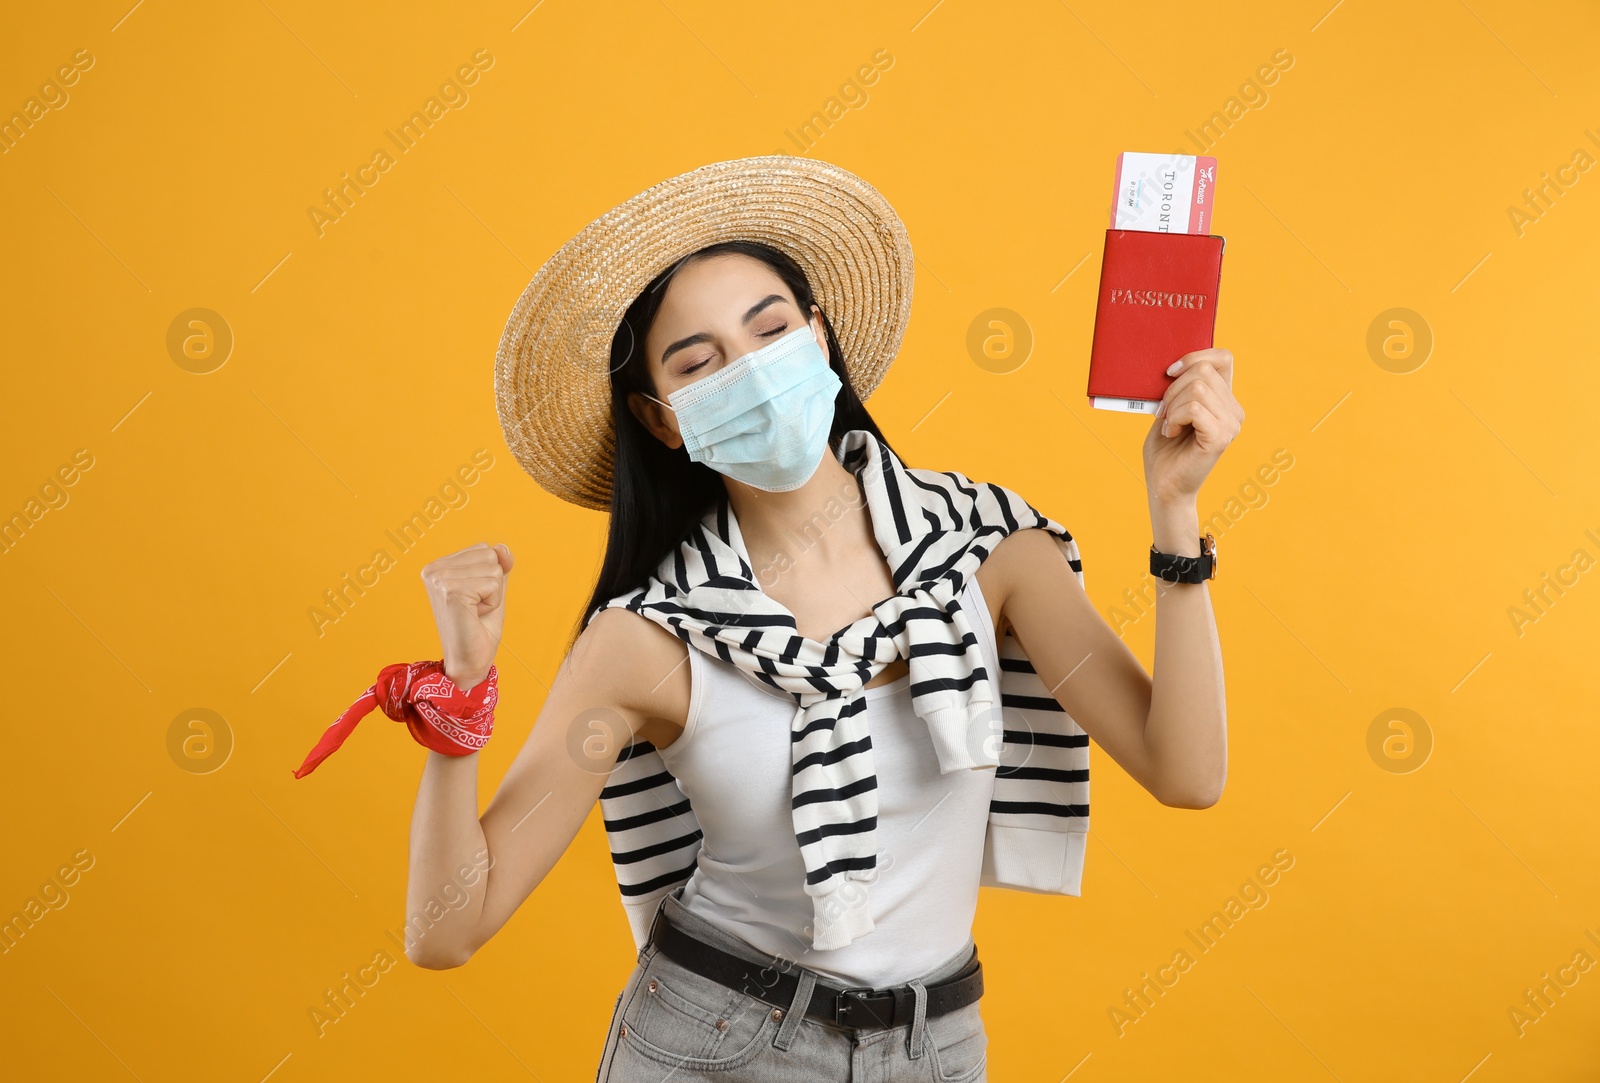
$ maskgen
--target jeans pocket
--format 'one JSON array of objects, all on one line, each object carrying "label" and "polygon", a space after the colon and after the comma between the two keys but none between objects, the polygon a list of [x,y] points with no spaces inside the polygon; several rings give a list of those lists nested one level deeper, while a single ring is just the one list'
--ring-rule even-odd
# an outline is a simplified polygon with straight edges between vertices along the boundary
[{"label": "jeans pocket", "polygon": [[935,1077],[943,1083],[972,1083],[986,1078],[987,1038],[980,1010],[981,999],[955,1010],[926,1019],[924,1036],[935,1067]]},{"label": "jeans pocket", "polygon": [[686,1071],[717,1072],[745,1065],[770,1045],[777,1025],[770,1005],[696,973],[657,952],[648,962],[634,996],[623,1005],[621,1020],[627,1031],[618,1041],[618,1056],[625,1049],[659,1064]]}]

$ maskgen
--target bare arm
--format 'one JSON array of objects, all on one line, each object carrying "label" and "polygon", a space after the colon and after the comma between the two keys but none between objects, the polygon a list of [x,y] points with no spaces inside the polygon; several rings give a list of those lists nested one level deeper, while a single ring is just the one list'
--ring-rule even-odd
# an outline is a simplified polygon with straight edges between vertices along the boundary
[{"label": "bare arm", "polygon": [[[1152,700],[1143,738],[1156,776],[1163,780],[1167,792],[1180,798],[1165,802],[1188,808],[1207,808],[1219,801],[1226,782],[1226,698],[1221,651],[1208,583],[1174,584],[1155,579],[1157,600]],[[1151,507],[1155,546],[1163,553],[1199,556],[1199,516],[1192,500],[1185,504]]]},{"label": "bare arm", "polygon": [[[567,737],[571,722],[586,710],[624,722],[630,712],[607,702],[617,690],[574,658],[607,653],[606,633],[612,622],[597,619],[583,635],[592,639],[563,662],[530,734],[480,819],[478,753],[456,758],[429,751],[412,819],[410,868],[407,893],[407,956],[417,965],[438,969],[461,965],[496,932],[557,863],[580,829],[608,777],[603,754],[586,764],[569,754]],[[620,746],[613,737],[609,751],[612,763]]]},{"label": "bare arm", "polygon": [[[406,911],[406,955],[415,965],[439,970],[461,965],[502,926],[555,865],[576,836],[600,794],[620,749],[642,731],[687,713],[688,667],[675,667],[674,651],[681,656],[687,649],[673,635],[638,615],[621,610],[606,610],[591,621],[559,668],[533,727],[486,810],[479,816],[478,753],[457,758],[429,751],[412,817]],[[452,670],[450,636],[446,633],[446,672],[461,685],[488,672],[481,654]],[[669,679],[644,680],[645,673],[670,673]],[[509,717],[511,704],[502,701],[502,717]]]},{"label": "bare arm", "polygon": [[[1164,805],[1198,809],[1214,806],[1225,787],[1227,762],[1225,686],[1220,645],[1207,583],[1171,584],[1158,580],[1154,676],[1147,675],[1135,656],[1094,609],[1055,540],[1044,530],[1026,529],[1007,536],[985,562],[1000,561],[992,576],[1002,584],[1002,612],[1045,684],[1067,712],[1122,767]],[[1184,355],[1182,371],[1163,395],[1163,406],[1146,437],[1145,460],[1154,545],[1163,553],[1197,556],[1200,550],[1196,494],[1202,480],[1239,429],[1244,414],[1231,392],[1232,354],[1225,350],[1209,349]]]},{"label": "bare arm", "polygon": [[1023,529],[1004,538],[984,564],[997,564],[991,576],[1001,582],[1003,616],[1047,688],[1089,736],[1161,803],[1175,807],[1204,808],[1216,803],[1225,778],[1225,730],[1220,653],[1205,584],[1159,585],[1155,680],[1094,608],[1054,538],[1042,529]]}]

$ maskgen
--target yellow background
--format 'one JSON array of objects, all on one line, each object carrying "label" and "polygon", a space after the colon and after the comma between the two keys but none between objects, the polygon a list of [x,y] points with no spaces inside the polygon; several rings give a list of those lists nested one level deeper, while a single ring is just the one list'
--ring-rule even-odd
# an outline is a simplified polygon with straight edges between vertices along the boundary
[{"label": "yellow background", "polygon": [[[1229,238],[1216,342],[1233,350],[1246,423],[1201,493],[1201,516],[1229,511],[1213,596],[1228,677],[1231,760],[1226,796],[1206,813],[1163,808],[1095,749],[1092,832],[1082,899],[984,890],[977,924],[994,1079],[1580,1080],[1600,1065],[1600,969],[1579,975],[1538,1021],[1517,1027],[1510,1010],[1579,952],[1600,961],[1595,644],[1600,625],[1600,486],[1593,473],[1600,171],[1586,171],[1520,234],[1507,210],[1600,136],[1594,5],[1506,3],[1013,3],[722,5],[696,0],[600,5],[162,4],[15,7],[0,45],[0,116],[16,112],[81,48],[94,58],[62,102],[2,155],[6,390],[0,515],[18,513],[80,448],[94,463],[0,560],[8,664],[0,916],[21,909],[75,853],[94,864],[0,961],[0,1076],[105,1079],[592,1078],[613,998],[635,961],[596,811],[550,879],[466,968],[437,974],[400,963],[319,1038],[308,1009],[381,950],[402,921],[407,833],[423,752],[379,715],[310,780],[289,776],[323,728],[390,662],[435,656],[439,646],[417,572],[429,559],[483,540],[516,552],[498,736],[484,755],[484,802],[528,729],[599,563],[605,519],[540,491],[506,451],[491,401],[492,356],[511,304],[539,264],[585,222],[653,182],[710,161],[776,151],[880,48],[894,62],[808,151],[870,179],[906,219],[918,258],[914,312],[899,361],[868,405],[908,462],[1008,484],[1079,537],[1089,592],[1106,614],[1142,582],[1150,538],[1138,453],[1148,419],[1088,409],[1083,389],[1101,244],[1116,152],[1176,150],[1280,49],[1294,62],[1220,138],[1216,232]],[[449,115],[320,237],[307,211],[480,49],[494,62]],[[1121,1035],[1110,1012],[1281,849],[1294,863],[1236,927]],[[236,339],[225,365],[197,376],[168,354],[168,326],[191,307],[216,312]],[[1409,374],[1380,368],[1366,346],[1373,318],[1397,306],[1416,312],[1434,337],[1430,357]],[[965,347],[973,317],[1000,306],[1027,321],[1033,352],[1012,373],[986,371]],[[385,539],[482,447],[494,463],[410,553]],[[234,748],[210,774],[168,752],[168,727],[193,707],[218,712]],[[307,612],[381,547],[396,565],[320,636]],[[1431,752],[1369,751],[1369,733],[1396,707],[1417,712]],[[1531,624],[1509,614],[1548,572],[1572,584]],[[1269,487],[1249,484],[1278,448],[1294,459]],[[1125,631],[1148,668],[1154,620]]]}]

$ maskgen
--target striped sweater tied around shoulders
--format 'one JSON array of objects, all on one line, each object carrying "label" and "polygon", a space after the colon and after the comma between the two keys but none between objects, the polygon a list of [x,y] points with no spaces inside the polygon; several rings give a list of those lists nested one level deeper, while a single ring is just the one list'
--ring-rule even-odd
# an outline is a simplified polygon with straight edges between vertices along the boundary
[{"label": "striped sweater tied around shoulders", "polygon": [[[792,819],[813,906],[812,943],[817,951],[841,947],[874,929],[868,899],[877,871],[877,787],[863,686],[893,661],[907,658],[912,710],[926,722],[942,773],[992,767],[997,771],[985,837],[981,884],[1033,892],[1079,895],[1088,823],[1088,737],[1050,694],[1010,631],[999,644],[1000,674],[988,672],[973,625],[989,615],[965,612],[963,587],[998,543],[1016,529],[1040,528],[1052,535],[1082,585],[1082,564],[1072,534],[1004,486],[973,482],[960,472],[909,468],[876,435],[858,428],[842,437],[838,459],[856,478],[897,592],[822,642],[800,635],[792,612],[762,591],[726,497],[718,501],[642,587],[618,595],[593,610],[622,606],[661,624],[689,645],[732,664],[792,699]],[[622,749],[599,798],[615,872],[636,945],[643,948],[659,899],[690,879],[703,842],[693,810],[653,744],[638,738]]]}]

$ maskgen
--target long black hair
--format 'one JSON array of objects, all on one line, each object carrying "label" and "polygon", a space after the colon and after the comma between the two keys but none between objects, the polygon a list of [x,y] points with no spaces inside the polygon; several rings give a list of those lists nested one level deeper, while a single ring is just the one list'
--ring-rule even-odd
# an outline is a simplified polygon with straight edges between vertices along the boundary
[{"label": "long black hair", "polygon": [[692,262],[729,253],[756,258],[773,270],[786,284],[805,319],[809,320],[813,303],[821,310],[831,367],[841,381],[828,443],[835,456],[844,433],[863,428],[888,443],[851,384],[845,361],[828,314],[816,300],[804,270],[787,253],[758,242],[738,240],[717,243],[701,249],[667,267],[641,293],[626,312],[612,340],[610,359],[611,409],[616,438],[610,514],[605,558],[592,594],[573,631],[568,650],[600,606],[618,594],[641,587],[668,553],[679,546],[706,512],[728,494],[721,474],[702,463],[690,460],[684,448],[669,449],[634,416],[627,403],[629,392],[655,393],[643,345],[674,273]]}]

